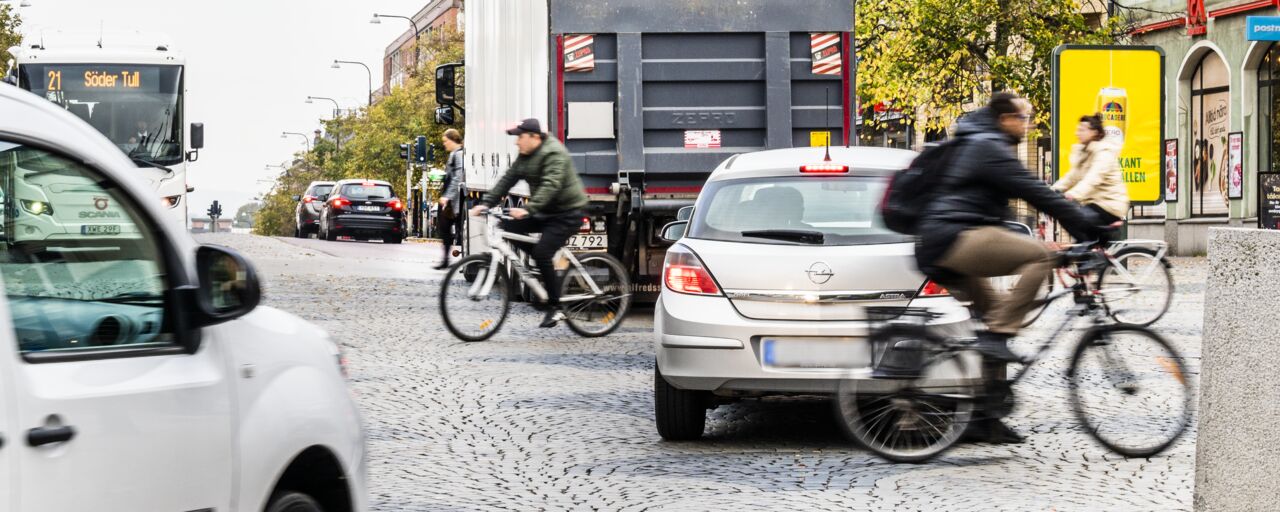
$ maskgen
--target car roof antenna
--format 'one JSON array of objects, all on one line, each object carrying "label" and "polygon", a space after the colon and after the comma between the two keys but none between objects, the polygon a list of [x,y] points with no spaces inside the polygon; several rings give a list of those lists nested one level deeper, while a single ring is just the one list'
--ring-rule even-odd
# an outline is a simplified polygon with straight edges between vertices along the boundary
[{"label": "car roof antenna", "polygon": [[830,89],[829,86],[824,87],[824,103],[823,105],[825,118],[824,122],[825,144],[825,151],[824,162],[828,162],[832,161],[830,154],[830,148],[831,130],[829,120],[830,109],[829,98]]}]

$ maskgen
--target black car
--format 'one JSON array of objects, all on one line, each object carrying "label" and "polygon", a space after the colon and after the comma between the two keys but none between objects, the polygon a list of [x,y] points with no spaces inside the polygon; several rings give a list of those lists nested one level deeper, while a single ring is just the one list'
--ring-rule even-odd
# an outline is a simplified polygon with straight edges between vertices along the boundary
[{"label": "black car", "polygon": [[319,225],[322,208],[335,185],[333,181],[313,181],[308,187],[304,195],[296,195],[292,197],[297,203],[295,211],[295,237],[302,238],[307,238],[313,233],[319,234]]},{"label": "black car", "polygon": [[396,195],[389,182],[372,180],[343,180],[337,182],[321,210],[318,236],[333,242],[340,236],[348,236],[359,240],[380,239],[387,243],[401,243],[405,235],[405,204]]}]

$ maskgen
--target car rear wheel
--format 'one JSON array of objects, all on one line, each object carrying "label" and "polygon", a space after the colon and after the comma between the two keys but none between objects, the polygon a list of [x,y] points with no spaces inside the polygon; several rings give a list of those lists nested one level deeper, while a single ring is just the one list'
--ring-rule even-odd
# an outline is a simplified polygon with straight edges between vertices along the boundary
[{"label": "car rear wheel", "polygon": [[316,500],[303,493],[290,491],[274,495],[266,508],[266,512],[324,512]]},{"label": "car rear wheel", "polygon": [[398,235],[391,235],[382,239],[384,243],[394,244],[398,244],[402,243],[402,238]]},{"label": "car rear wheel", "polygon": [[322,237],[327,241],[337,241],[337,235],[330,229],[324,229],[323,232],[324,236]]},{"label": "car rear wheel", "polygon": [[654,387],[655,421],[659,435],[665,440],[674,441],[695,440],[701,438],[705,427],[708,398],[709,392],[678,389],[667,382],[655,361]]}]

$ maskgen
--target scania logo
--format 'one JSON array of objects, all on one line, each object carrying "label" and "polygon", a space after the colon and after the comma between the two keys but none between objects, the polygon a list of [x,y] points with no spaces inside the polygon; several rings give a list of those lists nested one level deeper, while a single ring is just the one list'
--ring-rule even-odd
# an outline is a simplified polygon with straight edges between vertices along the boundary
[{"label": "scania logo", "polygon": [[810,280],[815,284],[821,285],[827,283],[834,275],[832,269],[825,262],[814,262],[806,272]]},{"label": "scania logo", "polygon": [[106,197],[94,197],[94,205],[97,210],[101,211],[107,209],[109,204],[109,199]]},{"label": "scania logo", "polygon": [[121,212],[116,212],[100,211],[96,212],[90,211],[79,211],[78,217],[82,219],[103,218],[121,218]]}]

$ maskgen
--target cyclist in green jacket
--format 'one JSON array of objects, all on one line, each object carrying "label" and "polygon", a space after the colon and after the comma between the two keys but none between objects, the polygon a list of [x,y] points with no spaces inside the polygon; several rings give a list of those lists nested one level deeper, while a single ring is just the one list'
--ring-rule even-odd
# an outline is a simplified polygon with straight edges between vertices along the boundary
[{"label": "cyclist in green jacket", "polygon": [[559,304],[560,283],[554,265],[554,256],[582,226],[583,208],[589,203],[583,185],[573,166],[569,153],[561,143],[543,132],[538,119],[526,119],[506,133],[517,136],[516,142],[520,155],[497,183],[471,211],[471,215],[479,215],[498,203],[516,183],[522,180],[529,184],[530,196],[523,208],[512,208],[508,211],[514,219],[503,223],[502,229],[508,232],[524,234],[540,232],[542,236],[536,244],[526,244],[522,249],[530,253],[535,261],[548,296],[546,314],[540,327],[553,327],[564,317]]}]

